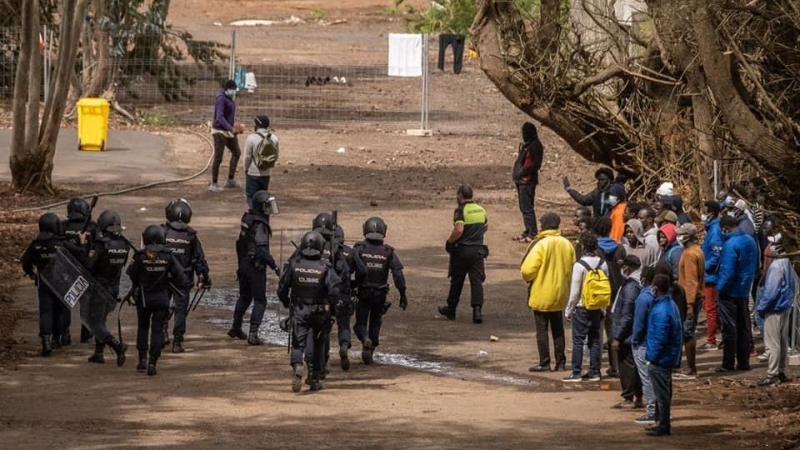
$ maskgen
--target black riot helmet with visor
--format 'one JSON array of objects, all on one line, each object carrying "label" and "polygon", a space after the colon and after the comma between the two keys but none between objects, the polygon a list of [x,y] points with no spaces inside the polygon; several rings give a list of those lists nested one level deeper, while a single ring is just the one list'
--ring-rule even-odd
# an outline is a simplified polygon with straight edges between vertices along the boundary
[{"label": "black riot helmet with visor", "polygon": [[107,210],[102,212],[98,218],[97,225],[98,229],[102,234],[110,236],[119,236],[122,232],[121,216],[117,211],[111,210]]},{"label": "black riot helmet with visor", "polygon": [[364,222],[363,229],[363,234],[366,239],[380,241],[384,240],[387,232],[387,226],[383,220],[379,217],[371,217]]},{"label": "black riot helmet with visor", "polygon": [[310,231],[303,235],[300,246],[301,254],[305,257],[315,258],[321,256],[325,243],[325,239],[318,231]]},{"label": "black riot helmet with visor", "polygon": [[274,196],[266,191],[262,190],[254,193],[252,200],[252,210],[257,213],[266,216],[274,215],[279,213],[278,205]]},{"label": "black riot helmet with visor", "polygon": [[189,224],[192,217],[192,209],[187,199],[179,198],[170,202],[165,208],[165,215],[168,222],[181,222],[185,224]]}]

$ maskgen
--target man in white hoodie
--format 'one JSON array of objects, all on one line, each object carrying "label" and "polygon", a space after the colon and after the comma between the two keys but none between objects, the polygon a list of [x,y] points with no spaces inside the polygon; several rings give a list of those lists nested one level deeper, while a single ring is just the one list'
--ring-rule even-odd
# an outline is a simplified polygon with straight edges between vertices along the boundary
[{"label": "man in white hoodie", "polygon": [[259,168],[255,157],[263,140],[268,139],[270,140],[275,151],[274,160],[277,161],[279,144],[278,137],[274,134],[270,128],[270,121],[267,115],[260,115],[254,118],[254,130],[256,131],[248,136],[245,143],[244,156],[244,168],[246,176],[245,192],[248,208],[252,208],[252,198],[255,193],[259,191],[268,191],[271,174],[271,167]]}]

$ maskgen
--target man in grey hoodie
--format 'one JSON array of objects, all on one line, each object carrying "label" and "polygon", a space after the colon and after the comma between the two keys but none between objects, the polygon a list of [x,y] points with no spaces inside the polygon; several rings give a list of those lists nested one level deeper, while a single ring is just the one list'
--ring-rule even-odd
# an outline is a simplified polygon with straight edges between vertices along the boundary
[{"label": "man in grey hoodie", "polygon": [[626,254],[631,255],[635,255],[641,260],[641,265],[645,267],[650,266],[656,263],[658,259],[658,248],[647,244],[644,232],[644,228],[641,221],[637,219],[632,219],[626,222],[623,244]]}]

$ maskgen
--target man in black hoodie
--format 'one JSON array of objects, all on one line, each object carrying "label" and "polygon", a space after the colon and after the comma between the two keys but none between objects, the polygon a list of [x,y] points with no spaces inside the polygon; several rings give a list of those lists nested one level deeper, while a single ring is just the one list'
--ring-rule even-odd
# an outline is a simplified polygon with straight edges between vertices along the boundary
[{"label": "man in black hoodie", "polygon": [[519,146],[518,155],[513,167],[512,176],[518,192],[519,207],[522,214],[525,230],[513,239],[517,241],[528,243],[538,234],[534,205],[536,187],[538,183],[538,174],[543,161],[543,147],[538,135],[535,125],[529,122],[525,122],[521,129],[523,141]]},{"label": "man in black hoodie", "polygon": [[567,192],[579,205],[592,207],[593,217],[601,217],[609,214],[612,206],[609,203],[609,191],[615,183],[615,178],[614,173],[611,169],[603,167],[599,169],[595,172],[596,188],[588,194],[584,195],[572,188],[568,177],[563,177],[563,184],[564,188]]}]

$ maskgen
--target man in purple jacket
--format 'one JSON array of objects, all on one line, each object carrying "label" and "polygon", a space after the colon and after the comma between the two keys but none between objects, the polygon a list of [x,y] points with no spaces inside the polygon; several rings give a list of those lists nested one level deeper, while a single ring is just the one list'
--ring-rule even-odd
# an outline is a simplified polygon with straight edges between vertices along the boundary
[{"label": "man in purple jacket", "polygon": [[219,192],[223,190],[218,184],[219,170],[222,162],[225,146],[229,149],[231,153],[228,178],[226,188],[236,188],[237,184],[234,179],[236,170],[241,154],[237,136],[242,131],[235,125],[235,105],[234,98],[237,88],[235,81],[229,80],[224,83],[223,88],[216,96],[212,129],[212,134],[214,142],[214,158],[212,166],[212,180],[208,191]]}]

